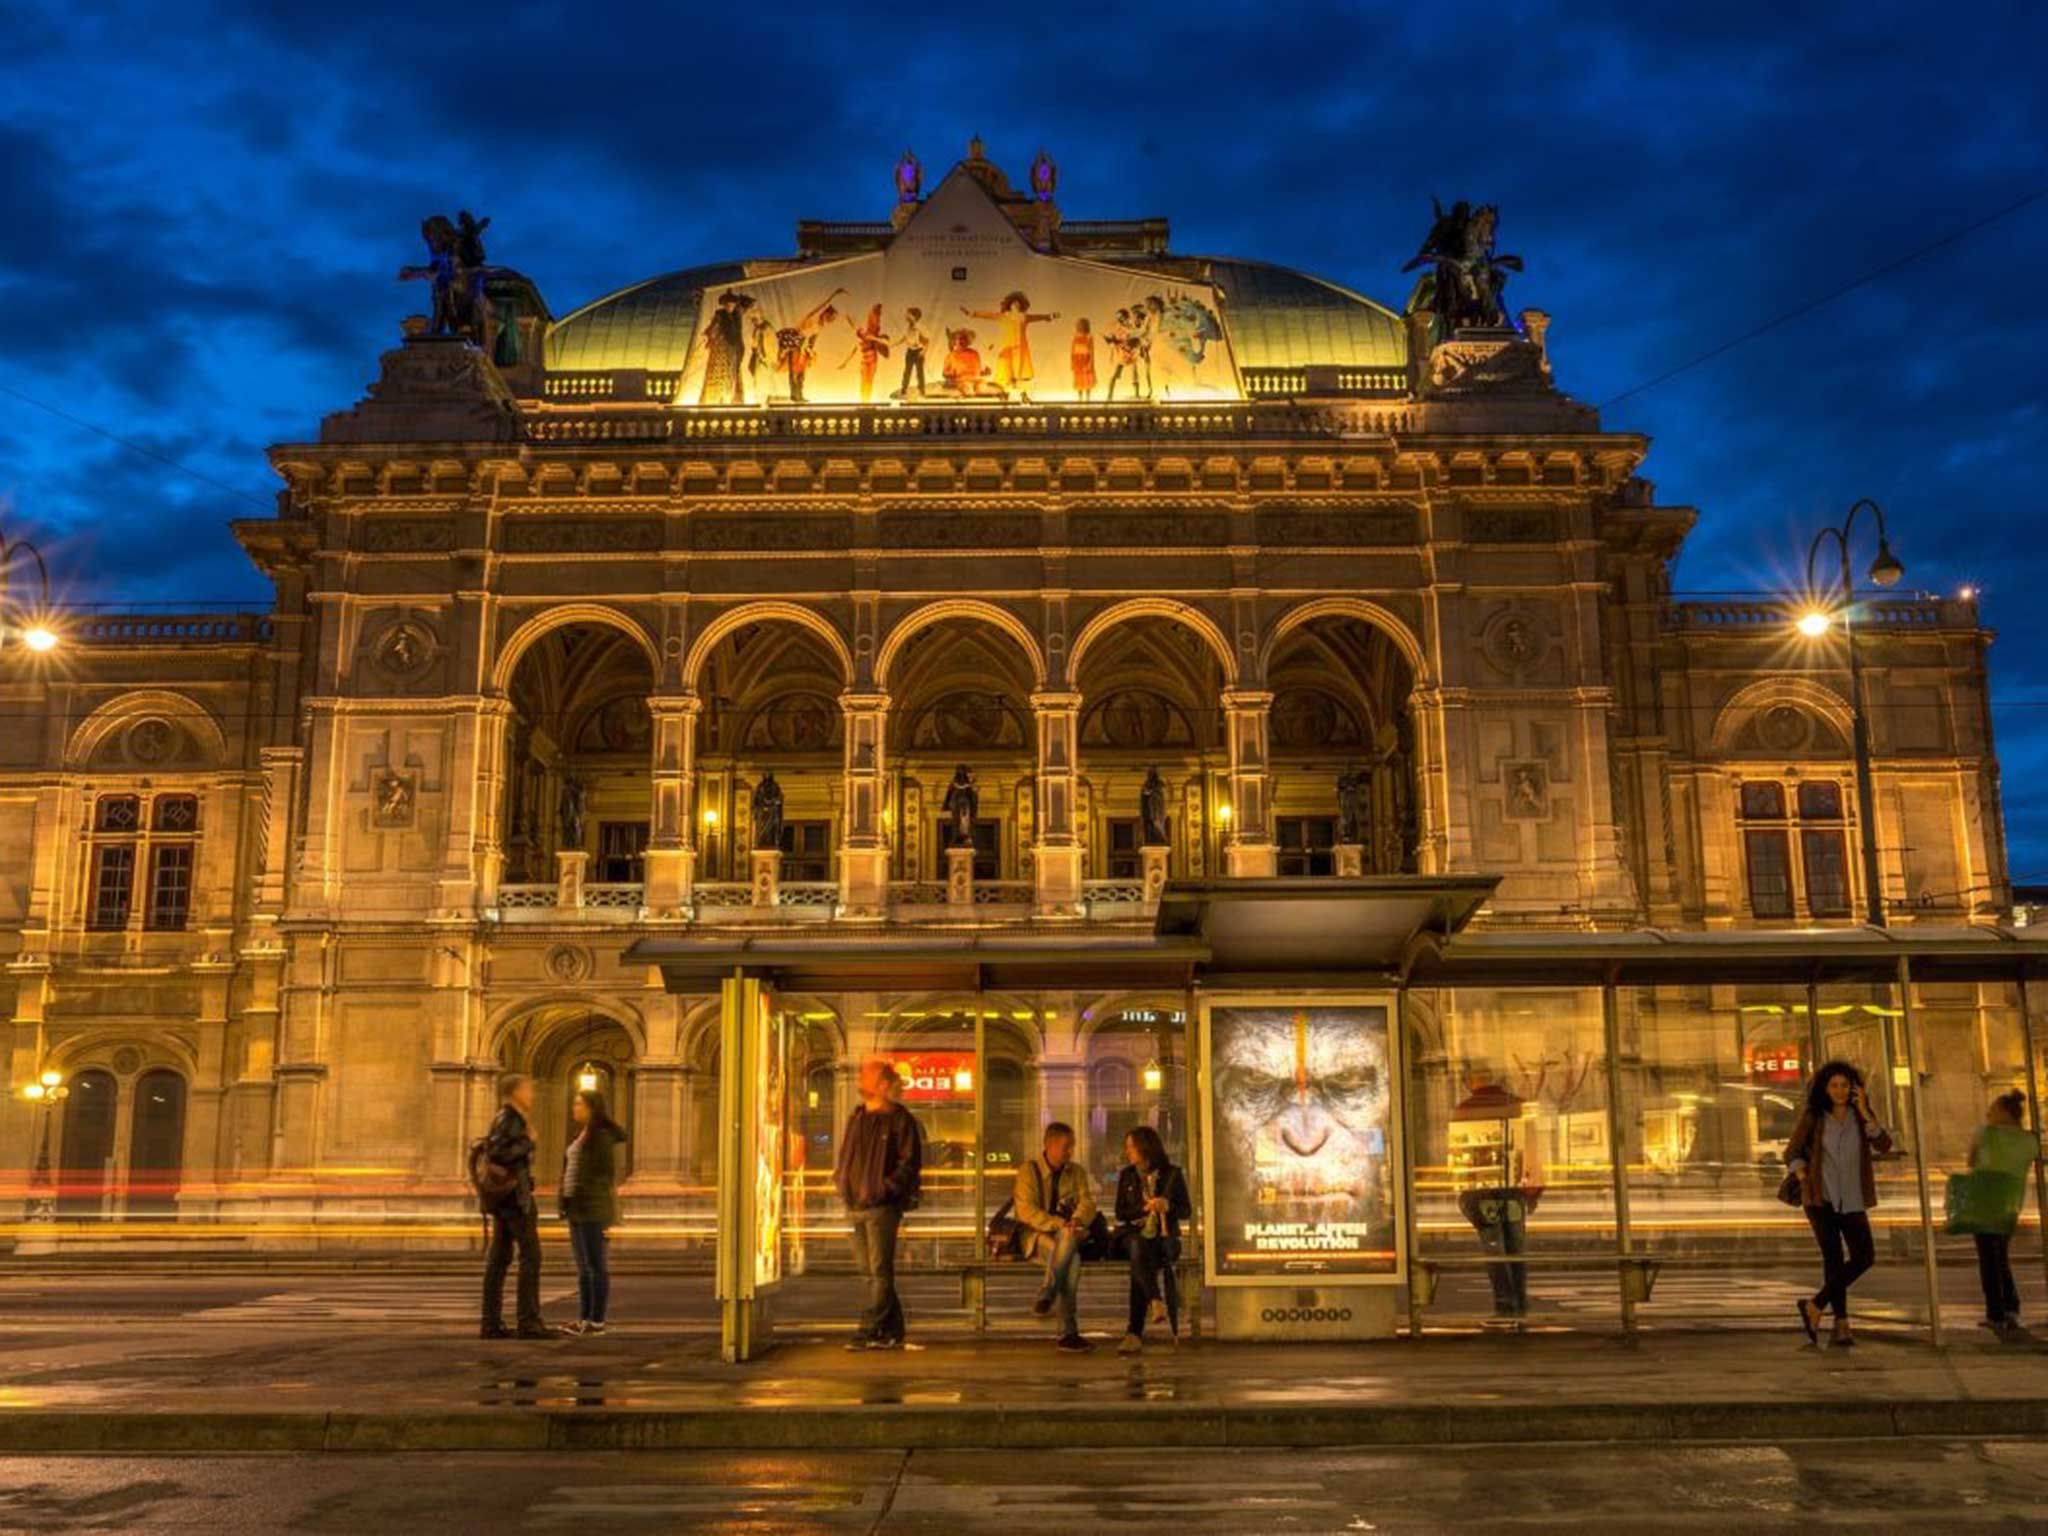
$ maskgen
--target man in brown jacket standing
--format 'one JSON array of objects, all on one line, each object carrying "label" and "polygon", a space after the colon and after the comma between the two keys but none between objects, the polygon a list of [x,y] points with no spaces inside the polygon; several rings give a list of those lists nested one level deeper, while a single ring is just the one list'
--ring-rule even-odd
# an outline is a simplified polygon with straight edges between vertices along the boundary
[{"label": "man in brown jacket standing", "polygon": [[922,1132],[915,1118],[892,1097],[901,1083],[894,1066],[884,1058],[870,1057],[862,1063],[857,1081],[862,1104],[855,1109],[842,1136],[835,1168],[835,1185],[849,1212],[855,1264],[865,1281],[865,1303],[850,1350],[901,1348],[907,1327],[894,1275],[897,1236],[904,1214],[917,1204],[921,1180]]}]

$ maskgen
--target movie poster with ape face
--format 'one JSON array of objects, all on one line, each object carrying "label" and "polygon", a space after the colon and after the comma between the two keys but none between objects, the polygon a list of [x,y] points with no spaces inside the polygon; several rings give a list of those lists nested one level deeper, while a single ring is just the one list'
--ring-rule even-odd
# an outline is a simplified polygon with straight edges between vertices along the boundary
[{"label": "movie poster with ape face", "polygon": [[1212,1184],[1208,1209],[1213,1278],[1392,1278],[1401,1272],[1398,1048],[1387,1002],[1213,1001],[1205,1017],[1210,1086],[1208,1105]]}]

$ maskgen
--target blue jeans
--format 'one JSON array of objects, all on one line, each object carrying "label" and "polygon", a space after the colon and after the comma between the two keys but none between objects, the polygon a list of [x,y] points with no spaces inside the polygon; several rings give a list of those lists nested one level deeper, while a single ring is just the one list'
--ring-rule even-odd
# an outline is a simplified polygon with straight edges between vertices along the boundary
[{"label": "blue jeans", "polygon": [[849,1212],[854,1265],[864,1281],[863,1302],[856,1338],[900,1342],[906,1334],[906,1320],[895,1283],[897,1235],[904,1214],[895,1206],[882,1205]]},{"label": "blue jeans", "polygon": [[603,1223],[569,1222],[572,1252],[577,1266],[581,1321],[603,1323],[606,1319],[610,1280],[608,1266],[608,1231]]},{"label": "blue jeans", "polygon": [[1080,1275],[1080,1240],[1074,1232],[1063,1227],[1056,1234],[1040,1232],[1032,1234],[1031,1256],[1042,1260],[1044,1267],[1043,1293],[1051,1297],[1061,1337],[1078,1333],[1078,1286]]}]

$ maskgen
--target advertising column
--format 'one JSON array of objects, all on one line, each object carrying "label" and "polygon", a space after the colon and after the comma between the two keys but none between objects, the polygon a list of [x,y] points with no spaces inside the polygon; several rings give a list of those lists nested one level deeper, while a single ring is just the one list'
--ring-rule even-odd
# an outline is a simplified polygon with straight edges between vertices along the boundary
[{"label": "advertising column", "polygon": [[722,983],[716,1299],[720,1302],[722,1358],[733,1364],[764,1354],[773,1341],[769,1300],[781,1284],[785,1172],[788,1159],[785,1028],[773,995],[756,980],[734,976]]},{"label": "advertising column", "polygon": [[1225,1339],[1330,1340],[1389,1336],[1408,1280],[1401,1151],[1401,1046],[1391,994],[1217,994],[1205,997],[1201,1008],[1206,1280],[1215,1293],[1219,1335]]}]

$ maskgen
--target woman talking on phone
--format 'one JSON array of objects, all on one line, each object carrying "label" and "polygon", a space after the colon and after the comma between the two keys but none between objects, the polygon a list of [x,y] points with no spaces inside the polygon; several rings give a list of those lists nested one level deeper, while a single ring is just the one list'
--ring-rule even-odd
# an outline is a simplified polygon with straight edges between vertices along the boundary
[{"label": "woman talking on phone", "polygon": [[1877,1202],[1872,1158],[1891,1149],[1891,1138],[1871,1113],[1861,1073],[1846,1061],[1831,1061],[1820,1069],[1810,1083],[1804,1109],[1786,1146],[1786,1163],[1800,1182],[1801,1203],[1821,1251],[1824,1277],[1820,1292],[1797,1303],[1802,1328],[1815,1344],[1823,1310],[1832,1312],[1832,1343],[1843,1348],[1854,1344],[1847,1314],[1847,1289],[1874,1264],[1874,1242],[1868,1214]]}]

